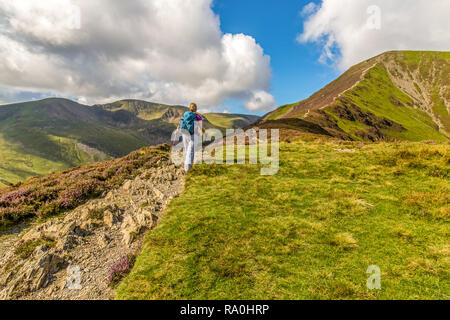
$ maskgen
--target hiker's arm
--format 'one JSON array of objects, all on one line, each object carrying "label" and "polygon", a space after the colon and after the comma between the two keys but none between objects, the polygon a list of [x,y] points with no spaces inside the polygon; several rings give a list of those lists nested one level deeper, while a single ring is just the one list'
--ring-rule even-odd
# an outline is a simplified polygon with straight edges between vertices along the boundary
[{"label": "hiker's arm", "polygon": [[196,121],[200,122],[202,125],[202,133],[204,134],[206,130],[205,129],[203,126],[203,117],[200,115],[196,113]]}]

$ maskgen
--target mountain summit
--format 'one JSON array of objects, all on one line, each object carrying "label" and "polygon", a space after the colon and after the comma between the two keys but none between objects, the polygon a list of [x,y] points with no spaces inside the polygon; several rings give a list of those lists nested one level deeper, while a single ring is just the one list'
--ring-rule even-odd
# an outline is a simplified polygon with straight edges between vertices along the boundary
[{"label": "mountain summit", "polygon": [[258,126],[288,129],[292,132],[301,131],[320,133],[350,140],[407,140],[412,141],[429,140],[446,141],[450,136],[450,52],[391,51],[377,56],[354,66],[337,79],[305,100],[292,104],[283,106],[266,115]]}]

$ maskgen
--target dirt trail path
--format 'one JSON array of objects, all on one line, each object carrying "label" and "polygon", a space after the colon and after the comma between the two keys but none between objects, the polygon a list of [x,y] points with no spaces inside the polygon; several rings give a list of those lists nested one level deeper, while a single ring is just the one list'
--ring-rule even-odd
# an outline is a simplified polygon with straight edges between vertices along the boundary
[{"label": "dirt trail path", "polygon": [[[372,65],[371,65],[365,69],[363,71],[360,77],[360,80],[358,81],[353,85],[351,87],[340,93],[335,97],[333,98],[333,102],[334,102],[347,92],[353,89],[360,84],[360,82],[364,80],[366,75],[368,71],[375,67],[380,61],[379,59],[375,59]],[[323,109],[327,107],[328,105],[321,108],[319,109]]]},{"label": "dirt trail path", "polygon": [[125,256],[134,255],[139,251],[144,232],[156,226],[171,199],[178,196],[184,188],[184,171],[163,159],[158,167],[146,170],[132,180],[126,181],[121,187],[111,191],[102,198],[92,200],[61,217],[54,218],[42,224],[29,226],[23,225],[10,230],[9,234],[0,236],[0,299],[112,299],[115,291],[108,285],[108,276],[112,265]]}]

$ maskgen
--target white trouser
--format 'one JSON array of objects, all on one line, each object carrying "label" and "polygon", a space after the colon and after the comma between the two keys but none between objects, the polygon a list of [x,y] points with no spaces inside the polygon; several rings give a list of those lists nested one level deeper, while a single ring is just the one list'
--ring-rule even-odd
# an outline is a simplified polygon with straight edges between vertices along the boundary
[{"label": "white trouser", "polygon": [[182,134],[184,149],[184,166],[185,172],[188,172],[192,167],[194,160],[195,151],[194,144],[194,135],[184,134],[185,133]]}]

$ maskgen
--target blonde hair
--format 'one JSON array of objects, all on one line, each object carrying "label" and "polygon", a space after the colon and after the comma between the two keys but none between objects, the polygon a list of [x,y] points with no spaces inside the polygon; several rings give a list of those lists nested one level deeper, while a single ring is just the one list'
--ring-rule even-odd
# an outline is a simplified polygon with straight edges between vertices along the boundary
[{"label": "blonde hair", "polygon": [[190,106],[190,108],[189,108],[191,112],[196,112],[197,110],[197,105],[195,103],[191,103]]}]

